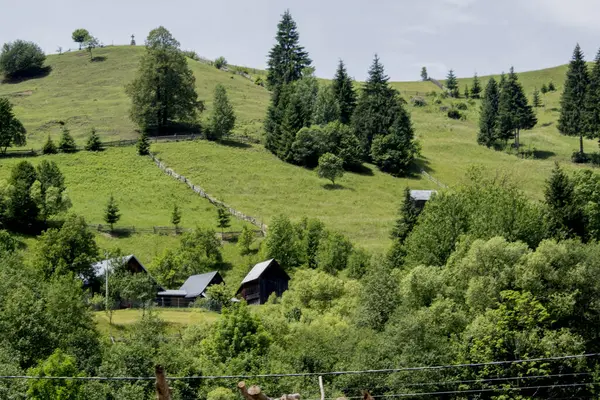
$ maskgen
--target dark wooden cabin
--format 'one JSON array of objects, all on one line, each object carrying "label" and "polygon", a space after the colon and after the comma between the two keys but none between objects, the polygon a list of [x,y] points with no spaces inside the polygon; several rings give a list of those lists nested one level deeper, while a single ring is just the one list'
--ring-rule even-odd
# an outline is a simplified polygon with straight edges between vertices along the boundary
[{"label": "dark wooden cabin", "polygon": [[256,264],[243,280],[236,294],[241,296],[248,304],[262,304],[266,303],[270,295],[274,292],[277,296],[281,296],[288,288],[288,283],[290,278],[276,260],[272,259]]},{"label": "dark wooden cabin", "polygon": [[214,271],[208,273],[190,276],[178,290],[168,290],[162,291],[157,294],[157,302],[158,306],[167,307],[187,307],[199,297],[206,297],[205,292],[208,287],[212,285],[223,283],[223,280],[218,271]]}]

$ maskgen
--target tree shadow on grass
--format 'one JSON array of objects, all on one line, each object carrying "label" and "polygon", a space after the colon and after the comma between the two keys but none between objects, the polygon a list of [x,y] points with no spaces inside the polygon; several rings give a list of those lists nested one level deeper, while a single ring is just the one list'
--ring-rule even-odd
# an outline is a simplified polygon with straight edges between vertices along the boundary
[{"label": "tree shadow on grass", "polygon": [[133,230],[127,229],[114,228],[111,232],[106,232],[105,234],[114,238],[128,238],[132,236],[134,232],[131,231]]},{"label": "tree shadow on grass", "polygon": [[534,154],[535,159],[544,160],[556,155],[556,153],[552,151],[540,150],[536,150],[535,149]]},{"label": "tree shadow on grass", "polygon": [[359,164],[361,165],[353,166],[349,168],[348,167],[348,171],[359,175],[368,176],[374,176],[373,170],[369,167],[363,164]]},{"label": "tree shadow on grass", "polygon": [[539,126],[544,127],[548,127],[553,125],[555,123],[553,122],[549,122],[542,124]]},{"label": "tree shadow on grass", "polygon": [[245,149],[253,147],[250,144],[226,139],[224,139],[217,142],[220,144],[228,147]]},{"label": "tree shadow on grass", "polygon": [[322,185],[322,187],[327,190],[333,191],[334,190],[344,190],[355,191],[355,189],[338,184],[339,183],[334,184],[330,183],[329,183]]},{"label": "tree shadow on grass", "polygon": [[415,160],[410,166],[404,178],[411,179],[416,179],[420,178],[423,172],[430,174],[434,173],[436,171],[430,166],[430,162],[425,156]]},{"label": "tree shadow on grass", "polygon": [[96,56],[91,59],[91,62],[102,62],[106,61],[107,57],[103,56]]},{"label": "tree shadow on grass", "polygon": [[2,83],[7,84],[17,84],[29,80],[43,78],[49,75],[52,71],[52,67],[48,66],[43,67],[31,69],[9,77],[7,75],[2,81]]}]

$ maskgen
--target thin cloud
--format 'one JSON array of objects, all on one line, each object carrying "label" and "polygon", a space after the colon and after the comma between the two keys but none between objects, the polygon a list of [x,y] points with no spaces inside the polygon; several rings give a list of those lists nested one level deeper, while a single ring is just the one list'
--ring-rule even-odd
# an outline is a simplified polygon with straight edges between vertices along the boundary
[{"label": "thin cloud", "polygon": [[598,24],[598,15],[600,15],[600,3],[596,0],[572,0],[568,1],[560,0],[531,0],[523,4],[528,7],[531,13],[536,14],[542,14],[547,18],[551,19],[558,24],[569,27],[582,28],[594,31],[600,31],[600,24]]}]

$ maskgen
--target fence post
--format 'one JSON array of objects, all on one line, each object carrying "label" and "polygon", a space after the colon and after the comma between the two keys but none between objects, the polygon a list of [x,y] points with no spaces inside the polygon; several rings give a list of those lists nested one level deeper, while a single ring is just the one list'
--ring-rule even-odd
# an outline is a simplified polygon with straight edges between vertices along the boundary
[{"label": "fence post", "polygon": [[156,381],[156,388],[157,400],[171,400],[170,392],[167,383],[165,376],[164,368],[160,365],[156,365],[155,369]]}]

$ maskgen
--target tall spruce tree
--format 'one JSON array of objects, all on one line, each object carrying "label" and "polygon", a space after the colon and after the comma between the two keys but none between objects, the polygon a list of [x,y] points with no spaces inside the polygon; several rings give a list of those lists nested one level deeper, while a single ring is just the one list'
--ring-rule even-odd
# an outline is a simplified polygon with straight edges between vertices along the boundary
[{"label": "tall spruce tree", "polygon": [[567,72],[564,88],[561,98],[561,110],[558,125],[559,130],[563,135],[574,136],[579,136],[579,151],[582,155],[584,151],[583,144],[583,139],[587,134],[587,130],[585,104],[586,93],[590,80],[583,53],[578,43],[574,50],[572,59]]},{"label": "tall spruce tree", "polygon": [[409,187],[406,187],[404,193],[404,199],[401,207],[399,213],[400,214],[391,233],[391,239],[396,240],[403,244],[415,225],[419,214],[419,210],[411,196],[411,191]]},{"label": "tall spruce tree", "polygon": [[233,107],[229,101],[225,87],[221,84],[218,84],[215,88],[213,105],[214,109],[210,121],[210,133],[209,138],[213,140],[219,140],[230,133],[234,127],[236,119],[235,113]]},{"label": "tall spruce tree", "polygon": [[380,62],[379,58],[376,54],[369,71],[369,76],[362,89],[352,120],[352,126],[355,134],[361,143],[364,158],[369,160],[371,151],[371,145],[375,135],[387,135],[390,131],[390,129],[400,114],[399,93],[387,83],[389,79],[385,74],[383,65]]},{"label": "tall spruce tree", "polygon": [[509,75],[501,89],[499,100],[498,113],[498,122],[497,126],[498,132],[498,138],[503,139],[506,141],[512,137],[516,148],[520,146],[520,131],[531,129],[537,124],[537,118],[531,106],[528,101],[523,89],[513,68],[511,67]]},{"label": "tall spruce tree", "polygon": [[544,193],[547,212],[546,216],[550,235],[555,238],[562,239],[578,236],[583,238],[585,233],[583,217],[581,208],[576,205],[574,184],[560,166],[556,163],[551,175],[547,181]]},{"label": "tall spruce tree", "polygon": [[496,128],[498,116],[499,93],[498,86],[494,78],[492,76],[486,86],[481,106],[478,137],[477,140],[480,145],[484,145],[488,147],[492,146],[496,139]]},{"label": "tall spruce tree", "polygon": [[467,100],[469,97],[470,93],[468,85],[465,85],[464,94],[464,96]]},{"label": "tall spruce tree", "polygon": [[534,90],[532,100],[532,104],[534,108],[538,108],[542,106],[539,89],[538,91],[537,86]]},{"label": "tall spruce tree", "polygon": [[342,60],[340,60],[332,83],[332,87],[340,109],[340,123],[349,124],[356,105],[356,93],[354,89],[352,77],[351,79]]},{"label": "tall spruce tree", "polygon": [[474,99],[478,99],[480,98],[482,89],[481,86],[477,73],[476,72],[473,78],[473,81],[470,93],[470,97]]},{"label": "tall spruce tree", "polygon": [[453,70],[451,69],[450,69],[447,76],[446,81],[446,87],[448,90],[450,96],[455,98],[459,97],[459,95],[458,82]]},{"label": "tall spruce tree", "polygon": [[600,140],[600,49],[596,56],[590,77],[590,81],[586,96],[585,104],[586,112],[586,123],[587,127],[585,131],[589,132],[590,137],[595,138]]},{"label": "tall spruce tree", "polygon": [[278,25],[278,29],[276,37],[276,43],[269,54],[267,84],[270,89],[275,91],[280,86],[297,80],[302,77],[302,72],[306,67],[310,66],[312,62],[304,48],[299,45],[299,35],[296,24],[289,10],[286,10],[282,16],[282,18]]}]

